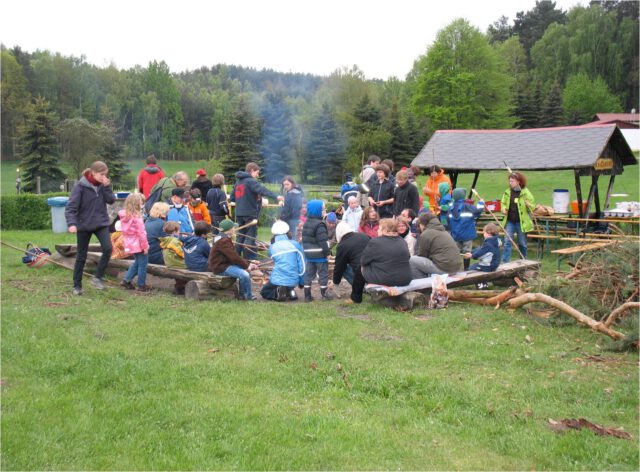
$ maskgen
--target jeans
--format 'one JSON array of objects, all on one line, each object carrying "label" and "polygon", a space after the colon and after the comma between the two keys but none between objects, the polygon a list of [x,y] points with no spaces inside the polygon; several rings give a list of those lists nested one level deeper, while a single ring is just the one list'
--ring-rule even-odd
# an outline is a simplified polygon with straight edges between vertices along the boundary
[{"label": "jeans", "polygon": [[[511,238],[512,239],[517,242],[519,248],[525,259],[527,256],[527,234],[522,232],[520,223],[512,223],[507,220],[505,227],[505,231],[509,236],[504,238],[504,246],[502,262],[504,263],[509,262],[511,258],[512,248]],[[515,238],[517,235],[517,241]]]},{"label": "jeans", "polygon": [[252,296],[251,278],[249,273],[245,270],[238,266],[230,265],[221,275],[233,277],[239,279],[240,294],[243,299],[251,300]]},{"label": "jeans", "polygon": [[[257,228],[257,224],[240,230],[236,234],[236,242],[242,244],[252,246],[256,246]],[[257,248],[251,248],[239,245],[236,245],[236,253],[247,260],[257,260]],[[256,218],[248,216],[238,216],[236,219],[239,226],[242,226],[251,222]]]},{"label": "jeans", "polygon": [[355,284],[354,283],[354,272],[352,266],[348,264],[343,274],[343,278],[351,285]]},{"label": "jeans", "polygon": [[146,275],[148,260],[148,255],[142,252],[133,254],[134,258],[134,261],[127,271],[124,277],[124,281],[131,282],[137,274],[137,285],[141,287],[146,285]]},{"label": "jeans", "polygon": [[77,254],[74,267],[73,280],[74,288],[82,288],[82,276],[87,257],[88,249],[91,237],[94,233],[99,240],[102,250],[102,255],[97,266],[95,274],[96,278],[102,279],[112,253],[112,247],[108,225],[92,231],[79,231],[76,233],[77,241]]},{"label": "jeans", "polygon": [[304,277],[304,286],[307,288],[311,287],[312,282],[315,278],[317,272],[318,277],[321,288],[327,287],[328,281],[328,262],[316,262],[306,261],[306,269]]}]

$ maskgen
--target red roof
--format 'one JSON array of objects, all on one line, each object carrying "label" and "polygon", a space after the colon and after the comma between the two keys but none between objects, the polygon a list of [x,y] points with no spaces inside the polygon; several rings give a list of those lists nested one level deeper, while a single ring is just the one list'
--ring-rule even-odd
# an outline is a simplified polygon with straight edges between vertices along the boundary
[{"label": "red roof", "polygon": [[592,119],[592,121],[601,121],[608,122],[619,121],[623,121],[638,124],[640,121],[640,113],[597,113]]}]

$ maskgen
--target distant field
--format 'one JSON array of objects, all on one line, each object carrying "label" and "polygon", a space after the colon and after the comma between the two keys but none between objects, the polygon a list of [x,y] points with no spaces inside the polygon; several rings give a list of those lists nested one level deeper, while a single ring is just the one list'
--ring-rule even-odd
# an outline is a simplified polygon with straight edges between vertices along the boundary
[{"label": "distant field", "polygon": [[[576,198],[573,171],[556,171],[554,172],[526,172],[529,183],[529,187],[538,203],[548,205],[552,204],[553,189],[569,189],[571,201]],[[639,180],[639,166],[628,166],[623,174],[616,177],[613,194],[627,194],[628,196],[612,198],[612,202],[621,201],[638,201],[640,197]],[[480,173],[476,189],[485,200],[499,199],[507,184],[506,172],[500,171],[493,171]],[[194,179],[196,170],[202,167],[212,172],[206,161],[160,161],[161,167],[170,175],[180,170],[184,170]],[[19,163],[12,161],[1,162],[1,194],[12,194],[16,191],[15,187],[16,169]],[[122,190],[130,190],[134,187],[135,177],[144,164],[144,160],[134,160],[127,162],[131,171],[130,182],[131,187]],[[459,186],[468,188],[472,184],[473,174],[462,174],[458,182]],[[599,191],[603,201],[606,193],[609,178],[605,176],[599,180]],[[583,199],[587,197],[590,184],[590,178],[582,178]],[[425,177],[421,175],[419,182],[423,185]],[[336,190],[340,187],[336,184]]]}]

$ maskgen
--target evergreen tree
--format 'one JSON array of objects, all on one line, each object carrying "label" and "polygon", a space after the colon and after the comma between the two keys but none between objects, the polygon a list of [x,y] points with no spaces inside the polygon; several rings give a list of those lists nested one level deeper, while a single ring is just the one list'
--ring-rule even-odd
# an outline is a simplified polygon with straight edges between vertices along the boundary
[{"label": "evergreen tree", "polygon": [[539,108],[536,103],[534,97],[531,96],[529,90],[522,88],[524,89],[519,90],[516,97],[516,103],[515,114],[518,119],[516,126],[519,129],[526,129],[535,128],[538,126],[539,116]]},{"label": "evergreen tree", "polygon": [[545,98],[540,117],[540,127],[554,127],[559,126],[565,123],[562,102],[562,95],[559,84],[555,83]]},{"label": "evergreen tree", "polygon": [[[107,164],[109,171],[109,178],[113,184],[125,184],[125,179],[129,173],[129,169],[124,159],[122,146],[120,146],[115,142],[113,131],[109,137],[106,137],[103,149],[99,155],[101,160]],[[104,129],[111,131],[108,127]]]},{"label": "evergreen tree", "polygon": [[514,21],[512,33],[518,36],[522,44],[527,55],[529,55],[530,51],[533,46],[544,34],[548,26],[553,23],[565,24],[567,20],[567,14],[561,9],[556,9],[556,3],[553,1],[546,1],[536,0],[536,4],[534,8],[526,13],[522,12],[518,12]]},{"label": "evergreen tree", "polygon": [[388,131],[391,136],[390,145],[388,154],[389,158],[393,160],[397,169],[410,163],[412,157],[409,152],[407,138],[401,123],[397,104],[395,101],[392,105],[389,117]]},{"label": "evergreen tree", "polygon": [[379,110],[371,102],[368,94],[365,94],[356,106],[353,112],[353,115],[356,121],[354,127],[357,132],[362,132],[374,127],[379,126],[381,122],[381,115]]},{"label": "evergreen tree", "polygon": [[258,143],[260,136],[260,127],[258,121],[251,113],[244,97],[241,97],[236,106],[228,126],[226,140],[226,157],[222,163],[223,173],[228,180],[233,183],[235,180],[235,173],[239,171],[244,171],[246,164],[250,162],[254,162],[261,166]]},{"label": "evergreen tree", "polygon": [[305,170],[306,180],[312,183],[340,183],[345,159],[345,149],[344,140],[328,104],[324,103],[320,112],[315,118],[305,148]]},{"label": "evergreen tree", "polygon": [[262,114],[263,123],[262,132],[261,154],[265,167],[265,180],[268,182],[278,182],[286,175],[291,173],[294,153],[292,138],[292,122],[290,114],[284,101],[284,97],[280,94],[270,94],[267,98],[267,102]]},{"label": "evergreen tree", "polygon": [[43,97],[38,97],[35,101],[32,112],[28,114],[27,122],[21,134],[22,159],[20,165],[23,181],[23,191],[34,192],[36,188],[36,178],[40,176],[42,192],[58,190],[66,177],[58,165],[58,148],[53,121],[55,116],[49,111],[49,104]]}]

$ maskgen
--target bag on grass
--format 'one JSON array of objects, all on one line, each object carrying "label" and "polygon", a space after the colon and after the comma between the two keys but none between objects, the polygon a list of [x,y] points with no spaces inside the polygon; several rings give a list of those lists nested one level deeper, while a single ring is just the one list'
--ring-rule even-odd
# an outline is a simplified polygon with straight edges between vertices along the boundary
[{"label": "bag on grass", "polygon": [[36,246],[32,243],[28,243],[26,247],[26,255],[22,257],[22,262],[29,267],[35,268],[39,268],[47,262],[47,258],[52,254],[48,248],[41,248]]},{"label": "bag on grass", "polygon": [[446,282],[448,274],[433,274],[432,277],[433,279],[432,290],[428,305],[428,309],[433,309],[446,308],[448,305],[449,297]]}]

